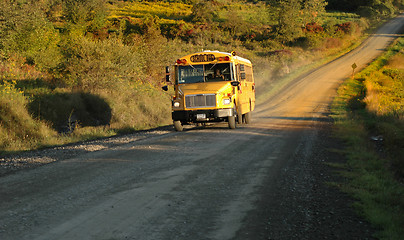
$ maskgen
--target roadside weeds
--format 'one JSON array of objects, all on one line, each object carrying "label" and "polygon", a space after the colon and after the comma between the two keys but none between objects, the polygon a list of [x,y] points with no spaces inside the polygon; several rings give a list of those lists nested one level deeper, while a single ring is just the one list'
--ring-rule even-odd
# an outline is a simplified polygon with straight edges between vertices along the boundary
[{"label": "roadside weeds", "polygon": [[366,87],[367,76],[371,76],[372,72],[379,71],[388,61],[387,55],[391,56],[391,50],[382,56],[362,72],[352,79],[348,79],[338,90],[338,95],[334,101],[331,111],[335,124],[335,135],[344,142],[343,152],[347,159],[346,165],[337,166],[341,175],[348,180],[342,183],[336,183],[341,190],[353,196],[356,201],[353,205],[357,211],[369,221],[377,230],[375,237],[382,239],[402,239],[404,232],[404,185],[400,174],[403,170],[400,163],[403,152],[400,142],[392,139],[391,131],[398,133],[397,137],[399,139],[404,126],[398,123],[403,121],[398,113],[398,118],[382,116],[371,112],[367,106],[366,95],[369,91]]}]

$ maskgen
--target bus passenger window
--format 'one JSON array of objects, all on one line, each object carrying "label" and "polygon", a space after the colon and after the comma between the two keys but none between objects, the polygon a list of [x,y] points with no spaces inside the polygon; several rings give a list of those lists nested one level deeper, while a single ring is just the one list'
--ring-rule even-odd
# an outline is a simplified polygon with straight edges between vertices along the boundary
[{"label": "bus passenger window", "polygon": [[239,67],[240,67],[240,71],[244,71],[245,69],[244,68],[244,64],[240,64]]},{"label": "bus passenger window", "polygon": [[252,67],[248,66],[246,66],[245,72],[246,78],[245,76],[246,80],[246,81],[251,82],[253,82],[252,71]]}]

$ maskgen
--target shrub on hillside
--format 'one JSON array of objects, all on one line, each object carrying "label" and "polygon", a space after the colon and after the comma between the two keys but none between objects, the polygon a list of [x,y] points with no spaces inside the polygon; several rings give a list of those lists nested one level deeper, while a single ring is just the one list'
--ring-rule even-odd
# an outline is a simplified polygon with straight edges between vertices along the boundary
[{"label": "shrub on hillside", "polygon": [[193,5],[192,12],[190,18],[192,22],[201,23],[210,23],[214,21],[218,18],[217,11],[217,5],[215,1],[214,1],[200,0],[202,1],[198,1]]},{"label": "shrub on hillside", "polygon": [[352,22],[344,22],[346,23],[337,24],[336,27],[337,27],[336,30],[337,32],[340,31],[346,34],[350,32],[352,29]]},{"label": "shrub on hillside", "polygon": [[92,40],[83,37],[72,42],[67,43],[64,50],[65,60],[60,70],[64,81],[67,85],[73,88],[88,91],[101,88],[107,88],[111,89],[125,81],[133,81],[142,77],[144,62],[144,58],[135,45],[125,45],[119,38],[112,38],[104,40]]},{"label": "shrub on hillside", "polygon": [[281,41],[286,43],[294,40],[301,37],[302,33],[301,24],[302,24],[301,3],[297,0],[293,0],[289,1],[279,1],[279,11],[278,24],[276,28],[277,38]]},{"label": "shrub on hillside", "polygon": [[161,81],[164,77],[163,72],[164,67],[173,59],[174,59],[173,54],[175,54],[168,43],[167,39],[161,35],[161,33],[157,19],[152,17],[144,19],[144,31],[145,33],[141,40],[141,45],[138,49],[142,56],[144,61],[143,63],[144,77],[140,79],[145,82],[151,83],[155,85],[159,85]]},{"label": "shrub on hillside", "polygon": [[311,33],[319,33],[324,31],[323,27],[319,24],[315,22],[310,22],[312,23],[307,23],[304,29],[303,28],[304,32]]},{"label": "shrub on hillside", "polygon": [[63,16],[64,20],[73,25],[78,26],[82,29],[84,33],[88,31],[94,31],[99,29],[103,27],[105,23],[107,14],[107,10],[105,1],[101,0],[64,0],[62,2]]},{"label": "shrub on hillside", "polygon": [[174,23],[168,23],[164,24],[164,23],[160,25],[161,33],[164,36],[169,39],[173,39],[178,37],[187,42],[195,30],[195,26],[192,24],[181,20]]},{"label": "shrub on hillside", "polygon": [[58,48],[59,36],[53,26],[47,19],[45,13],[42,8],[43,4],[30,2],[18,3],[14,1],[5,0],[0,2],[0,55],[6,58],[10,57],[12,55],[18,54],[25,58],[27,62],[40,68],[46,71],[49,71],[57,66],[62,57]]}]

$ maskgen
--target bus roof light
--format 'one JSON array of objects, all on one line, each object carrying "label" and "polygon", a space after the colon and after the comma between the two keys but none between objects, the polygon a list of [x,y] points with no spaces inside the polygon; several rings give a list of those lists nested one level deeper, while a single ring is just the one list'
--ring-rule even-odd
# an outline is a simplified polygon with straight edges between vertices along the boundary
[{"label": "bus roof light", "polygon": [[224,56],[226,57],[220,57],[219,56],[218,61],[230,61],[230,57],[228,56]]},{"label": "bus roof light", "polygon": [[185,59],[177,59],[176,63],[179,64],[186,64],[187,62],[187,60]]}]

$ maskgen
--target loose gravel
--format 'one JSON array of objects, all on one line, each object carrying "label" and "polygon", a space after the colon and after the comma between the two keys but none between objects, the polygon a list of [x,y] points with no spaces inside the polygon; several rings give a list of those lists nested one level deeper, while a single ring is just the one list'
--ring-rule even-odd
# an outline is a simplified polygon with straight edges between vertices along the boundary
[{"label": "loose gravel", "polygon": [[131,134],[117,136],[106,138],[83,142],[69,144],[65,145],[30,151],[23,152],[2,156],[0,154],[0,177],[6,175],[13,173],[20,170],[33,168],[54,162],[72,158],[86,153],[98,151],[143,140],[144,139],[163,135],[172,132],[173,130],[172,126],[166,126],[150,130],[141,131]]}]

